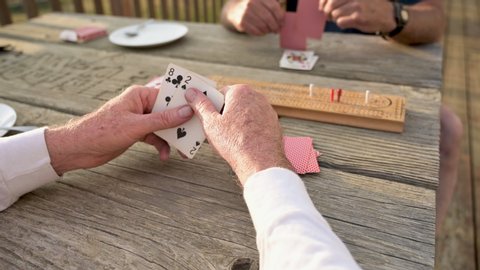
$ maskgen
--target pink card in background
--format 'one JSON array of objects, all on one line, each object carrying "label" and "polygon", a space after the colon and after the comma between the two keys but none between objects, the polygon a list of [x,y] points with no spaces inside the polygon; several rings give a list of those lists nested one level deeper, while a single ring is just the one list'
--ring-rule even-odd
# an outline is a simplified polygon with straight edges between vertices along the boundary
[{"label": "pink card in background", "polygon": [[298,174],[313,173],[321,172],[317,160],[319,153],[313,149],[313,143],[312,138],[308,137],[292,137],[284,136],[283,140],[284,144],[285,155],[292,165]]},{"label": "pink card in background", "polygon": [[286,12],[284,19],[284,23],[282,28],[280,32],[280,45],[282,48],[296,50],[302,50],[300,51],[306,50],[306,36],[303,31],[300,30],[298,26],[297,13],[291,12]]},{"label": "pink card in background", "polygon": [[81,43],[92,40],[102,37],[107,36],[107,31],[105,28],[93,26],[86,26],[88,27],[84,27],[78,28],[74,30],[64,30],[60,32],[60,39],[66,41],[70,42]]},{"label": "pink card in background", "polygon": [[301,29],[307,37],[319,39],[322,37],[324,31],[326,20],[325,13],[319,10],[319,0],[298,0],[297,15],[297,27]]},{"label": "pink card in background", "polygon": [[98,27],[92,26],[86,26],[88,27],[83,27],[75,29],[75,31],[77,34],[79,40],[83,42],[86,41],[93,40],[107,35],[107,32],[105,28]]}]

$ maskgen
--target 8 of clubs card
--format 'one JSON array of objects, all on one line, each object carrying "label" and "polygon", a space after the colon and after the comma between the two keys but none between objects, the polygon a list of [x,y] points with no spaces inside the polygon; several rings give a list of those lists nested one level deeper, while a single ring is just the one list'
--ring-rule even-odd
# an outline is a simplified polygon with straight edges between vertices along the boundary
[{"label": "8 of clubs card", "polygon": [[[188,70],[173,64],[169,64],[166,73],[160,86],[160,90],[158,95],[152,112],[158,112],[173,108],[187,104],[184,96],[187,88],[195,88],[199,90],[211,100],[217,111],[221,110],[224,104],[224,97],[220,92],[215,89],[216,83],[213,81]],[[183,154],[189,158],[193,158],[196,153],[204,141],[206,137],[200,120],[197,116],[193,116],[189,121],[177,127],[158,131],[154,133],[169,143],[169,145],[174,147]]]}]

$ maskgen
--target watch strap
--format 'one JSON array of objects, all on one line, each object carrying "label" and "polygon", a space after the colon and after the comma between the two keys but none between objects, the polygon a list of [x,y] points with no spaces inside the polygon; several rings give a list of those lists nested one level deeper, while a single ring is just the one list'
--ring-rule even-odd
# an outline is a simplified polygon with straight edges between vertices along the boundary
[{"label": "watch strap", "polygon": [[396,27],[392,31],[388,33],[388,37],[393,37],[400,33],[403,29],[406,23],[402,18],[403,4],[402,4],[398,2],[393,2],[394,10],[394,19],[395,17]]}]

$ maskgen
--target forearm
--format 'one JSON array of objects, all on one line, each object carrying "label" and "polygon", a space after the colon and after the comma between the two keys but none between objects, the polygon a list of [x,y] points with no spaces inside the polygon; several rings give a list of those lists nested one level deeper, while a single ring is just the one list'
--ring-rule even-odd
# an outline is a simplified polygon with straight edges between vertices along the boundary
[{"label": "forearm", "polygon": [[[67,125],[54,128],[50,128],[45,131],[45,138],[48,150],[51,160],[51,164],[57,174],[62,175],[67,172],[77,169],[82,168],[82,156],[81,149],[77,150],[74,148],[79,144],[80,138],[76,136],[74,131],[75,127],[67,124]],[[84,168],[89,166],[83,166]]]},{"label": "forearm", "polygon": [[405,6],[409,14],[409,19],[404,29],[392,39],[405,44],[415,44],[432,43],[438,41],[443,34],[445,25],[445,18],[443,5],[443,1],[434,0],[430,1],[423,1],[417,4],[410,6]]}]

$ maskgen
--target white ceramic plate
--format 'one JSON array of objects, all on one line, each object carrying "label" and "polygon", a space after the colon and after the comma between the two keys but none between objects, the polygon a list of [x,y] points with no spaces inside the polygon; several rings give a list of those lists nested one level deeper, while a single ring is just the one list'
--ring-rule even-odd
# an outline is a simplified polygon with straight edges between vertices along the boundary
[{"label": "white ceramic plate", "polygon": [[109,35],[109,40],[114,44],[127,47],[147,47],[165,44],[179,39],[187,34],[188,28],[184,25],[172,22],[157,22],[146,24],[144,28],[138,32],[138,35],[134,37],[127,36],[126,32],[135,31],[139,25],[133,25],[118,29]]},{"label": "white ceramic plate", "polygon": [[[12,127],[15,123],[17,116],[15,110],[9,106],[5,104],[0,103],[0,126],[3,127]],[[6,130],[1,130],[0,128],[0,137],[4,136],[8,131]]]}]

